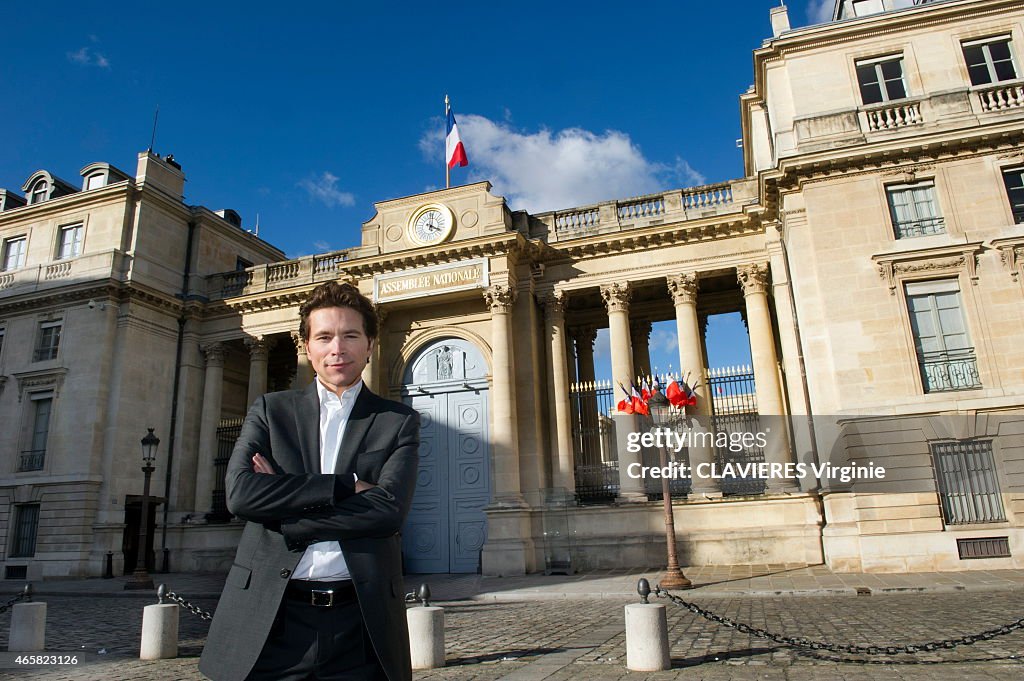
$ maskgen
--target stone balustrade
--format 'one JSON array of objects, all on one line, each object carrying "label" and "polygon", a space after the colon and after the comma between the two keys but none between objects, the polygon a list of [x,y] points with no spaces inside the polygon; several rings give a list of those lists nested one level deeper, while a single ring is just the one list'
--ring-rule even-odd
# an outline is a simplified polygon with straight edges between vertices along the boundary
[{"label": "stone balustrade", "polygon": [[1007,85],[1003,84],[978,91],[977,95],[981,110],[987,112],[1024,107],[1024,84],[1017,84]]},{"label": "stone balustrade", "polygon": [[923,120],[920,111],[920,106],[918,102],[906,102],[908,103],[890,104],[885,106],[869,109],[864,111],[866,130],[871,131],[891,130],[921,124]]},{"label": "stone balustrade", "polygon": [[351,259],[354,248],[345,250],[303,257],[281,262],[255,266],[244,270],[227,272],[211,275],[207,280],[207,290],[211,299],[220,299],[284,288],[301,284],[336,279],[344,263]]},{"label": "stone balustrade", "polygon": [[66,279],[73,277],[77,280],[84,281],[107,278],[122,278],[124,254],[114,250],[109,250],[59,261],[39,264],[0,273],[0,297],[8,295],[18,295],[67,284]]}]

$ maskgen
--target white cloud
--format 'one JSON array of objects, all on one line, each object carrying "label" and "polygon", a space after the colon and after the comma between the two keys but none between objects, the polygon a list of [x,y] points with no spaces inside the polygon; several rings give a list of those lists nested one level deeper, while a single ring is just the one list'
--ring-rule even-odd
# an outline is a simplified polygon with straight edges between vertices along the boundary
[{"label": "white cloud", "polygon": [[322,240],[318,240],[312,243],[316,250],[320,252],[325,252],[331,250],[330,244],[327,242]]},{"label": "white cloud", "polygon": [[656,352],[667,353],[675,353],[678,349],[678,338],[676,332],[665,329],[654,329],[649,338],[649,349],[652,354]]},{"label": "white cloud", "polygon": [[99,68],[110,69],[110,61],[102,54],[97,52],[86,46],[74,52],[68,52],[66,55],[69,61],[85,66],[94,66]]},{"label": "white cloud", "polygon": [[[485,117],[471,114],[460,116],[459,129],[469,157],[469,181],[490,180],[498,193],[505,196],[513,208],[539,212],[595,203],[606,200],[656,192],[673,186],[704,183],[704,178],[679,157],[672,166],[648,160],[625,132],[613,130],[596,133],[579,128],[569,128],[558,131],[543,129],[533,133],[516,130],[509,122],[511,114],[506,110],[504,122],[495,122]],[[441,157],[443,146],[442,134],[436,129],[420,138],[420,147],[426,157],[434,159]]]},{"label": "white cloud", "polygon": [[341,190],[337,185],[339,178],[328,171],[324,171],[319,175],[313,175],[299,182],[298,186],[306,191],[310,198],[331,207],[344,206],[351,206],[355,204],[355,197],[352,193]]},{"label": "white cloud", "polygon": [[831,21],[833,11],[835,7],[835,0],[808,0],[806,7],[806,14],[811,24],[818,24]]}]

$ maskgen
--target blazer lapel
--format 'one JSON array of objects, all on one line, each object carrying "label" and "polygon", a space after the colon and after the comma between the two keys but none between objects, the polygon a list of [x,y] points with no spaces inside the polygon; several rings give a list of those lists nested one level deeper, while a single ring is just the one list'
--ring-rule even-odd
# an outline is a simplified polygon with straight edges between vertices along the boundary
[{"label": "blazer lapel", "polygon": [[307,473],[320,473],[320,453],[319,416],[320,406],[315,377],[313,382],[303,391],[296,401],[295,418],[303,464]]},{"label": "blazer lapel", "polygon": [[364,385],[361,389],[348,420],[339,450],[334,473],[339,474],[343,473],[354,472],[357,453],[377,413],[373,408],[377,397]]}]

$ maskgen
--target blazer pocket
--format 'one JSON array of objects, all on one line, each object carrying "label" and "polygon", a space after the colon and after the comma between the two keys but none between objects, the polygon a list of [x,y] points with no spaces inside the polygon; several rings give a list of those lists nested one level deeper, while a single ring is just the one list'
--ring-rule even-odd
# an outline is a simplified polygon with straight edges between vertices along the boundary
[{"label": "blazer pocket", "polygon": [[226,584],[241,589],[248,589],[251,578],[251,569],[233,563],[231,567],[226,579]]}]

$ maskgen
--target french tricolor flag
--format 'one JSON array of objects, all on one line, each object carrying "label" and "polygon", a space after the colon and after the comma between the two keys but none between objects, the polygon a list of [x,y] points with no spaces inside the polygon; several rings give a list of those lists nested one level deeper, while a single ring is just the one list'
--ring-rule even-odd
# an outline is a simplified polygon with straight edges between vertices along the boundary
[{"label": "french tricolor flag", "polygon": [[447,166],[449,169],[459,166],[468,166],[468,158],[463,144],[460,138],[456,120],[450,106],[446,106],[447,114],[446,155]]}]

